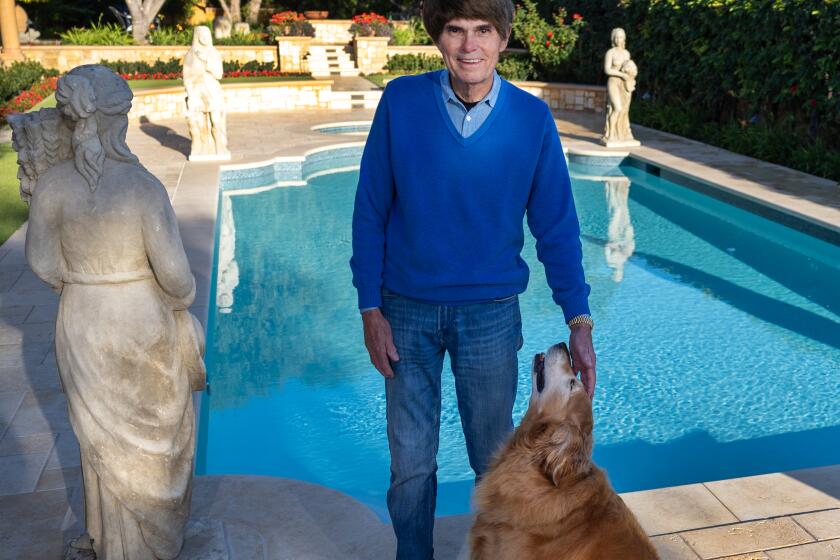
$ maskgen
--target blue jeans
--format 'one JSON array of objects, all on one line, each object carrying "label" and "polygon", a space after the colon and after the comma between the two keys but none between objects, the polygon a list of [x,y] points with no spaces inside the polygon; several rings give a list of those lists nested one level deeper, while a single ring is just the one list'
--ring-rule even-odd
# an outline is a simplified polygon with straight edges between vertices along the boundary
[{"label": "blue jeans", "polygon": [[391,482],[387,497],[388,508],[397,540],[397,560],[429,560],[433,558],[433,531],[437,484],[436,476],[441,404],[441,377],[444,353],[448,351],[455,380],[458,406],[471,467],[478,478],[486,471],[496,451],[512,430],[512,413],[516,392],[518,372],[517,350],[522,346],[521,320],[517,296],[476,304],[456,306],[429,304],[406,298],[384,290],[382,312],[390,324],[400,360],[392,364],[395,376],[386,381],[387,429],[391,458]]}]

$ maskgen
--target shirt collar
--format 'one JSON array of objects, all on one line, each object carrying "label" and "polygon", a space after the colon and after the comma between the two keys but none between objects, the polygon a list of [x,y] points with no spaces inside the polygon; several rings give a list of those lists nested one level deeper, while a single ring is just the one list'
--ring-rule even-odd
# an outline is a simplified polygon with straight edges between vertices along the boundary
[{"label": "shirt collar", "polygon": [[[443,69],[440,75],[440,82],[443,95],[445,101],[451,101],[462,104],[456,95],[450,83],[450,74],[448,69]],[[493,84],[488,94],[478,103],[487,103],[491,108],[495,106],[501,87],[501,78],[494,69],[493,76]]]}]

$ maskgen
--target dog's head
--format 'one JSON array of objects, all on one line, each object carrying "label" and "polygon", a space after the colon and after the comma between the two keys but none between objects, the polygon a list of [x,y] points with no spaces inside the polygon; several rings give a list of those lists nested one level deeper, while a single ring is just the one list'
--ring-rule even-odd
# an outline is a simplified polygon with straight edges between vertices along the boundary
[{"label": "dog's head", "polygon": [[576,376],[572,369],[569,351],[564,342],[553,346],[545,353],[537,354],[534,358],[532,370],[532,392],[528,410],[519,430],[527,445],[531,447],[540,467],[557,487],[565,481],[589,474],[592,467],[591,460],[593,419],[591,402],[582,383]]}]

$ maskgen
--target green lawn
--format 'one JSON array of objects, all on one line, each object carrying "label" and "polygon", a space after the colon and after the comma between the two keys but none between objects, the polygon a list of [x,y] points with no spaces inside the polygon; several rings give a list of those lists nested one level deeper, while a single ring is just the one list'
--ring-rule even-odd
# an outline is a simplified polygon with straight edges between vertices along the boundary
[{"label": "green lawn", "polygon": [[0,145],[0,245],[4,242],[24,223],[28,215],[28,206],[20,199],[19,190],[19,182],[17,178],[17,157],[10,144]]}]

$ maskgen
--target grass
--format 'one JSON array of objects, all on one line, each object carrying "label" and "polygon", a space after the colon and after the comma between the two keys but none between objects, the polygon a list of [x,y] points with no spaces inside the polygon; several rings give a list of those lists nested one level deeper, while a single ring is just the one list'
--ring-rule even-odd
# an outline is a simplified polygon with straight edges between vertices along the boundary
[{"label": "grass", "polygon": [[393,79],[400,76],[405,75],[400,73],[375,73],[364,75],[363,77],[378,87],[383,88],[385,87],[384,80],[389,79]]},{"label": "grass", "polygon": [[4,243],[26,220],[28,216],[28,206],[21,200],[19,192],[19,182],[17,178],[17,157],[10,145],[0,145],[0,244]]}]

